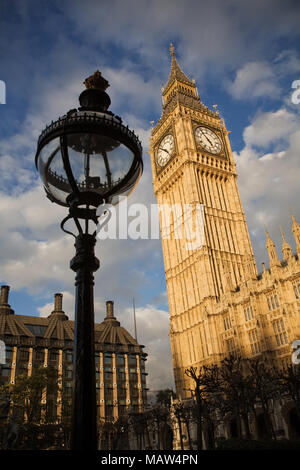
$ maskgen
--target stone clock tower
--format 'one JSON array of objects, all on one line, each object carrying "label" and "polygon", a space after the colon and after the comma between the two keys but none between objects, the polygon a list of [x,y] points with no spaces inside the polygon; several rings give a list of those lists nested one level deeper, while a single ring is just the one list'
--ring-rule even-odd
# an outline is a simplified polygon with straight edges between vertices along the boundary
[{"label": "stone clock tower", "polygon": [[[166,86],[162,89],[163,109],[162,116],[152,131],[150,150],[155,195],[162,210],[160,216],[161,233],[170,315],[170,335],[176,391],[179,397],[188,398],[195,385],[184,372],[193,365],[199,371],[203,365],[217,364],[230,355],[262,360],[266,364],[281,369],[293,364],[295,341],[300,339],[300,226],[292,215],[292,231],[295,240],[296,254],[294,254],[281,228],[283,260],[279,259],[275,245],[270,235],[266,231],[266,247],[269,257],[269,269],[263,264],[263,271],[258,275],[238,188],[236,167],[230,146],[227,130],[217,111],[208,109],[201,101],[194,80],[190,80],[180,68],[176,60],[173,46],[171,45],[171,70]],[[280,435],[290,436],[292,432],[292,421],[289,413],[292,405],[283,399],[274,407],[274,426]],[[189,245],[186,240],[201,231],[201,243]],[[193,222],[188,231],[180,230],[185,224],[186,207],[191,208],[187,220]],[[170,216],[165,218],[164,207],[175,208]],[[202,226],[198,224],[196,214],[201,206]],[[230,437],[230,429],[225,422],[226,431]],[[254,417],[252,431],[255,435]]]},{"label": "stone clock tower", "polygon": [[[162,116],[152,131],[150,151],[153,175],[154,191],[159,204],[203,205],[204,213],[204,231],[203,246],[194,250],[187,249],[185,240],[176,238],[173,233],[178,222],[174,214],[169,229],[169,237],[162,236],[162,241],[170,314],[170,334],[176,385],[178,391],[184,396],[184,369],[190,366],[215,361],[221,353],[215,322],[207,320],[224,294],[233,291],[248,278],[256,278],[257,272],[254,257],[238,189],[236,167],[233,158],[227,130],[217,111],[208,109],[201,101],[195,82],[187,77],[177,63],[173,46],[171,43],[171,71],[166,85],[162,91],[163,109]],[[161,225],[161,230],[167,229]]]}]

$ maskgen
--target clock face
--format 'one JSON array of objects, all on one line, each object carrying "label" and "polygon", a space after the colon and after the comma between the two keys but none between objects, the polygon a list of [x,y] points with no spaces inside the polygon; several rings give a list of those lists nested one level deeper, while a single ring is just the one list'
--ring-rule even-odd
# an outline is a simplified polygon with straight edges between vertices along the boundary
[{"label": "clock face", "polygon": [[197,127],[195,131],[195,138],[197,143],[201,145],[201,147],[213,154],[219,154],[222,148],[221,142],[218,136],[211,130],[205,127]]},{"label": "clock face", "polygon": [[170,159],[173,153],[175,148],[173,135],[169,134],[164,137],[159,146],[157,152],[157,156],[156,158],[158,165],[162,167],[165,166]]}]

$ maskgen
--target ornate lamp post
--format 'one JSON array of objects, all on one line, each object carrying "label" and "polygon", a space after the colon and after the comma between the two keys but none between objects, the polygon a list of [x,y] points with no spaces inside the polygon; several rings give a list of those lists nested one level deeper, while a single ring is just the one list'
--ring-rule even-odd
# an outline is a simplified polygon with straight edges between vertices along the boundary
[{"label": "ornate lamp post", "polygon": [[[74,349],[74,372],[72,418],[71,448],[78,450],[97,449],[96,393],[94,346],[94,296],[93,292],[94,278],[93,274],[99,267],[99,260],[95,257],[94,248],[96,241],[96,231],[90,231],[91,222],[97,225],[98,221],[97,208],[104,203],[117,204],[120,195],[129,195],[134,189],[143,171],[142,148],[139,140],[129,128],[124,126],[121,119],[108,110],[111,100],[105,91],[109,84],[97,70],[93,75],[85,80],[86,89],[79,96],[80,107],[72,110],[45,128],[38,140],[35,162],[43,183],[47,196],[51,201],[69,208],[68,214],[61,224],[62,230],[74,236],[76,253],[69,266],[76,272],[76,291]],[[65,224],[70,218],[75,222],[76,234],[65,229]]]}]

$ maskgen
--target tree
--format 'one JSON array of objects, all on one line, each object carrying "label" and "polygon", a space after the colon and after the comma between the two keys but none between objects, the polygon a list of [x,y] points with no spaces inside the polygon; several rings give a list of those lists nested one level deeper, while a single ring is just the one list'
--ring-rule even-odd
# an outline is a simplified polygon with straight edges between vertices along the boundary
[{"label": "tree", "polygon": [[194,384],[194,389],[191,390],[194,395],[196,402],[196,416],[195,416],[197,428],[197,450],[201,450],[203,446],[202,431],[203,426],[202,425],[205,406],[206,388],[206,371],[203,366],[197,374],[197,368],[192,367],[185,371],[186,375],[193,380]]},{"label": "tree", "polygon": [[164,449],[162,448],[164,447],[163,442],[164,432],[167,425],[167,423],[169,419],[169,410],[164,406],[158,405],[154,407],[149,411],[151,421],[155,432],[156,432],[157,436],[158,446],[157,444],[158,450]]},{"label": "tree", "polygon": [[27,425],[44,423],[53,423],[57,421],[56,407],[56,403],[58,388],[58,378],[56,369],[42,367],[33,371],[31,377],[24,374],[16,376],[15,384],[7,384],[2,387],[4,392],[9,395],[12,406],[12,412],[16,420],[21,424],[26,423]]},{"label": "tree", "polygon": [[171,403],[171,399],[176,397],[176,395],[173,390],[168,388],[169,389],[160,390],[156,395],[156,403],[163,406],[167,407],[169,410]]},{"label": "tree", "polygon": [[284,395],[286,395],[294,402],[298,418],[300,421],[300,367],[297,365],[290,365],[287,369],[280,374],[279,379],[282,391]]},{"label": "tree", "polygon": [[193,449],[192,445],[190,429],[190,425],[193,409],[190,403],[185,403],[179,400],[173,404],[173,410],[178,426],[180,439],[181,449],[184,450],[183,435],[182,423],[184,423],[188,438],[189,448],[191,450]]},{"label": "tree", "polygon": [[255,395],[261,405],[268,433],[272,438],[276,440],[276,435],[272,421],[271,415],[273,414],[274,400],[280,397],[280,377],[278,372],[260,359],[256,359],[248,362],[250,373],[250,380],[255,391]]},{"label": "tree", "polygon": [[256,390],[253,384],[253,374],[248,372],[247,363],[240,357],[230,356],[221,362],[220,370],[221,384],[224,400],[224,404],[226,411],[231,413],[236,419],[239,438],[242,437],[242,420],[245,426],[246,436],[249,440],[251,438],[248,415],[250,411],[253,411],[256,399]]}]

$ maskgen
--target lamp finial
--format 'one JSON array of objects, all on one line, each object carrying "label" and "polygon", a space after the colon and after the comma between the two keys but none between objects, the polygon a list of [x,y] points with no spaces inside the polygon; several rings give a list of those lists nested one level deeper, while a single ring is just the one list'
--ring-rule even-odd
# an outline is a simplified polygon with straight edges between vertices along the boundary
[{"label": "lamp finial", "polygon": [[87,89],[91,88],[96,89],[98,89],[104,91],[109,87],[109,82],[104,78],[99,70],[97,70],[83,82]]}]

